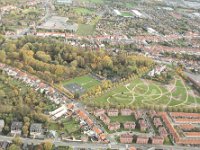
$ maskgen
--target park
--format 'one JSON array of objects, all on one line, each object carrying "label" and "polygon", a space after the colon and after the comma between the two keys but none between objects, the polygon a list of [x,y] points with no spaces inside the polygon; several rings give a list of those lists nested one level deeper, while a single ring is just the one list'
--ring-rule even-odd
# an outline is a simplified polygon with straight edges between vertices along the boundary
[{"label": "park", "polygon": [[116,106],[133,106],[131,105],[138,106],[162,106],[163,108],[170,107],[178,107],[176,106],[182,107],[180,106],[192,108],[197,107],[200,105],[200,99],[195,93],[191,86],[190,86],[181,78],[177,76],[176,76],[173,81],[169,84],[166,85],[161,83],[150,80],[142,79],[136,79],[127,84],[127,83],[111,90],[101,96],[94,99],[95,104],[108,104]]}]

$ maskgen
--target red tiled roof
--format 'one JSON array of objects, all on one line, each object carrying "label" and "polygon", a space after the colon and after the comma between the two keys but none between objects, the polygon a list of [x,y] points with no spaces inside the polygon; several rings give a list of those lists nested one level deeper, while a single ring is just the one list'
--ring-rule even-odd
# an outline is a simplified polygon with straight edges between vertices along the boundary
[{"label": "red tiled roof", "polygon": [[172,112],[169,114],[173,117],[178,117],[191,118],[200,118],[200,114],[198,113],[191,113],[177,112]]},{"label": "red tiled roof", "polygon": [[174,121],[177,123],[200,123],[200,119],[194,118],[196,119],[190,118],[177,118],[175,119],[174,117]]},{"label": "red tiled roof", "polygon": [[200,137],[200,132],[184,132],[185,136],[192,137]]},{"label": "red tiled roof", "polygon": [[97,127],[95,126],[92,128],[94,132],[98,134],[98,135],[102,133],[102,131]]}]

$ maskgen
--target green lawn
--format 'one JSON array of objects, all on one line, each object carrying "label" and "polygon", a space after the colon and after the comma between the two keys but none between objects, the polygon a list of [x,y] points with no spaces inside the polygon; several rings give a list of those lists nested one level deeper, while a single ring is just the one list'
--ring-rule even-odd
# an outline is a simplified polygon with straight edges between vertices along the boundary
[{"label": "green lawn", "polygon": [[110,117],[111,122],[115,122],[124,123],[128,121],[135,121],[135,120],[133,116],[133,115],[129,116],[120,116]]},{"label": "green lawn", "polygon": [[91,15],[94,11],[89,9],[83,8],[74,8],[74,12],[81,15]]},{"label": "green lawn", "polygon": [[76,33],[79,35],[84,36],[93,35],[93,33],[95,29],[95,25],[83,24],[79,24],[78,29]]},{"label": "green lawn", "polygon": [[121,12],[121,16],[128,17],[132,16],[133,15],[129,12]]},{"label": "green lawn", "polygon": [[169,85],[164,85],[160,83],[148,80],[145,80],[137,79],[131,82],[127,85],[122,86],[115,88],[101,96],[94,99],[95,103],[98,103],[103,104],[101,103],[111,104],[116,106],[120,105],[124,106],[124,105],[128,106],[132,105],[137,106],[135,105],[141,106],[145,104],[147,105],[154,106],[158,105],[171,107],[184,106],[194,107],[196,103],[197,104],[200,104],[200,97],[196,96],[196,98],[187,91],[192,89],[178,77],[176,77],[177,79],[173,81],[174,82]]},{"label": "green lawn", "polygon": [[99,84],[100,84],[100,82],[89,75],[83,75],[85,76],[77,77],[68,81],[66,81],[62,84],[65,86],[72,83],[75,83],[81,86],[86,89],[86,90],[91,88]]},{"label": "green lawn", "polygon": [[71,134],[75,133],[80,129],[79,125],[78,121],[77,123],[74,119],[69,120],[65,119],[63,119],[62,122],[64,126],[64,127],[55,122],[50,123],[48,127],[49,130],[54,130],[58,132],[59,134],[63,132],[66,133]]}]

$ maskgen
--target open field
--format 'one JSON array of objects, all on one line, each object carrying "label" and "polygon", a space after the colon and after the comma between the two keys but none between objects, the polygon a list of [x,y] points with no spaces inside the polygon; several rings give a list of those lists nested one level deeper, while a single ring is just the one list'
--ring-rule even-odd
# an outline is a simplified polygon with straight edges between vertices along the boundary
[{"label": "open field", "polygon": [[62,133],[66,132],[67,134],[72,135],[80,135],[80,132],[79,123],[77,122],[73,119],[68,120],[65,118],[61,120],[62,124],[61,122],[62,125],[59,125],[59,124],[55,122],[55,123],[53,122],[49,123],[49,127],[48,125],[49,130],[54,130],[58,132],[59,134]]},{"label": "open field", "polygon": [[83,8],[75,8],[74,11],[75,13],[84,15],[88,15],[93,13],[93,11],[89,9]]},{"label": "open field", "polygon": [[190,88],[192,87],[187,86],[181,78],[177,77],[176,77],[171,84],[167,85],[164,85],[157,82],[146,80],[141,79],[137,79],[123,86],[121,86],[107,93],[102,96],[95,99],[96,103],[105,103],[115,105],[115,106],[120,105],[124,106],[124,105],[128,106],[129,105],[141,106],[145,104],[147,106],[158,106],[169,107],[184,106],[193,107],[200,106],[200,97],[199,97],[193,93],[195,92]]},{"label": "open field", "polygon": [[79,24],[77,32],[77,34],[83,36],[92,35],[94,31],[95,27],[94,25],[84,24]]},{"label": "open field", "polygon": [[128,121],[135,121],[134,117],[132,115],[130,116],[118,116],[110,117],[111,122],[115,122],[124,123]]},{"label": "open field", "polygon": [[121,12],[121,16],[125,17],[129,17],[134,16],[129,12]]},{"label": "open field", "polygon": [[100,82],[97,80],[93,78],[89,75],[83,75],[85,76],[77,77],[75,78],[70,80],[63,83],[63,86],[66,86],[70,84],[77,84],[87,90],[99,84]]}]

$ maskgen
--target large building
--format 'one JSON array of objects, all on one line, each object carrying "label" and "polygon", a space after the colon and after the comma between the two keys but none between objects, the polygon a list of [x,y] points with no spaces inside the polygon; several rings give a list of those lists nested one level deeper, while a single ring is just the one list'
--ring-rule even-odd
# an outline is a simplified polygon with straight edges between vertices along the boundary
[{"label": "large building", "polygon": [[62,4],[72,4],[73,0],[57,0],[57,3]]},{"label": "large building", "polygon": [[122,134],[120,137],[120,142],[123,143],[132,143],[133,139],[133,136],[129,134]]}]

